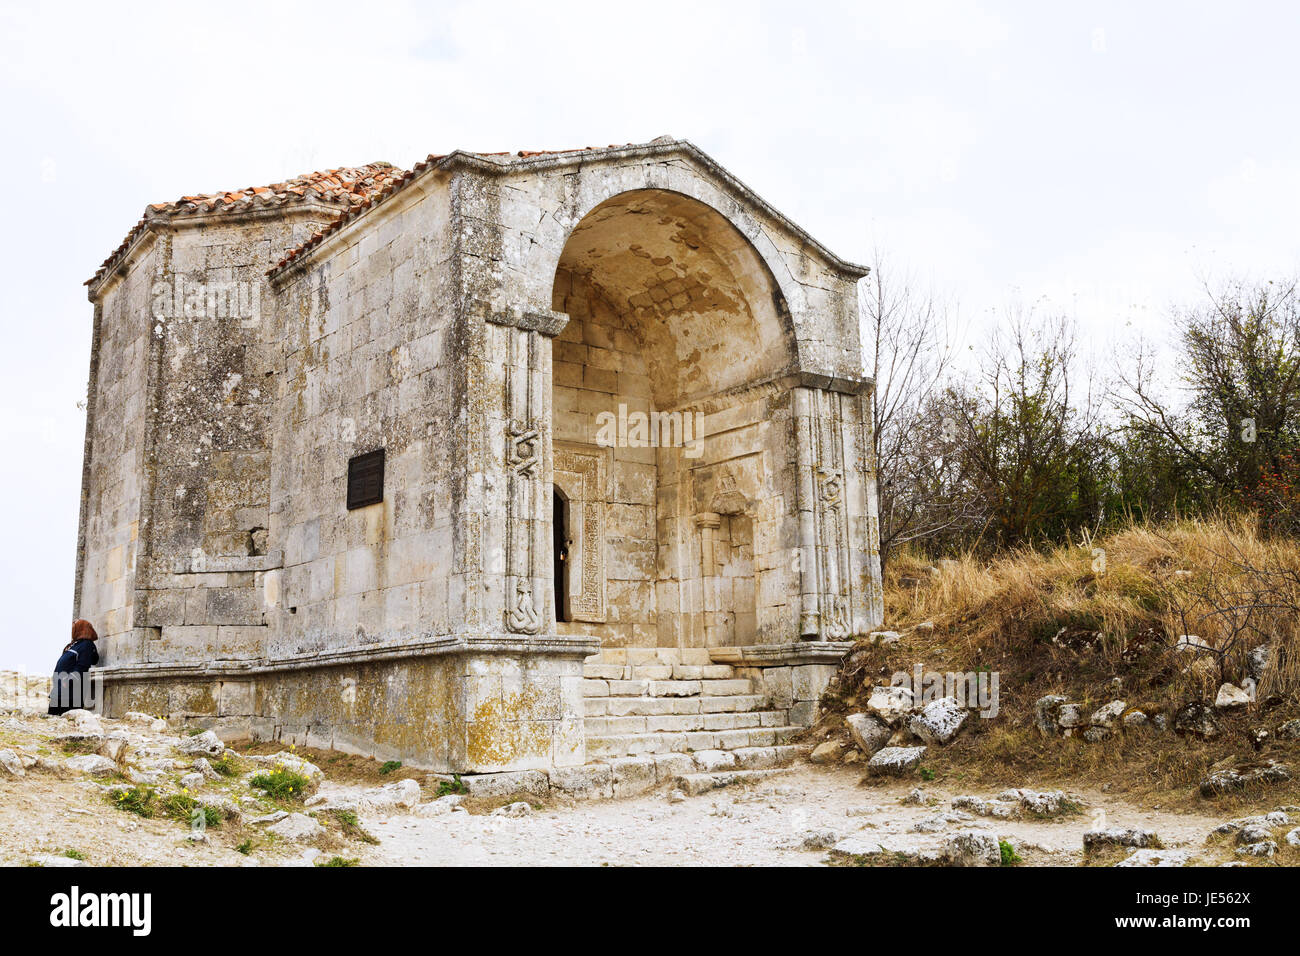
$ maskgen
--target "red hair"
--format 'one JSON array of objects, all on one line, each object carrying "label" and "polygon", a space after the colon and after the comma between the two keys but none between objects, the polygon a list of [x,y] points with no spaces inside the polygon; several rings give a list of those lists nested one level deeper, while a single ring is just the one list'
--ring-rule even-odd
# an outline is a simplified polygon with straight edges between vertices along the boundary
[{"label": "red hair", "polygon": [[94,641],[98,640],[98,635],[91,623],[83,619],[79,619],[73,622],[71,636],[72,641],[87,639]]}]

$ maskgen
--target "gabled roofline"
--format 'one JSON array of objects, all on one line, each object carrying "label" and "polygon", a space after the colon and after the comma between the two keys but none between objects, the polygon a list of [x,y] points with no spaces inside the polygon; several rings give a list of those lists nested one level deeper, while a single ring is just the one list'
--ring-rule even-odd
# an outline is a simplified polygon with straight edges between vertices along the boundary
[{"label": "gabled roofline", "polygon": [[327,239],[410,185],[436,170],[449,171],[458,168],[467,168],[489,175],[506,175],[519,171],[581,165],[588,162],[627,159],[655,159],[681,156],[696,163],[733,192],[777,222],[815,252],[829,267],[854,280],[869,274],[869,267],[840,258],[765,200],[706,153],[689,141],[661,137],[649,143],[563,151],[484,154],[458,150],[445,155],[431,155],[394,182],[360,204],[347,209],[335,220],[286,254],[267,274],[273,281],[283,279],[305,268]]}]

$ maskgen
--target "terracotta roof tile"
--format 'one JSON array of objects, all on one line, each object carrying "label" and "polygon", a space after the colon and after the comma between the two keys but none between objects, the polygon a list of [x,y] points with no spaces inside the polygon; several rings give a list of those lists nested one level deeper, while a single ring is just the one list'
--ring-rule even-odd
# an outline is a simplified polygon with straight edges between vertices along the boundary
[{"label": "terracotta roof tile", "polygon": [[[310,173],[267,186],[252,186],[228,192],[184,196],[176,201],[150,204],[142,218],[86,284],[92,285],[119,263],[150,221],[206,214],[235,213],[313,200],[338,207],[339,212],[331,222],[285,254],[268,273],[273,275],[365,211],[395,193],[432,165],[445,158],[445,154],[431,154],[408,171],[381,162],[359,167],[343,167]],[[521,150],[516,153],[502,152],[472,153],[481,156],[515,156],[523,158],[600,150],[606,147],[585,147],[565,150]],[[609,149],[635,144],[612,144]],[[671,139],[665,136],[655,143]]]},{"label": "terracotta roof tile", "polygon": [[383,161],[358,167],[344,167],[308,173],[280,183],[209,194],[188,195],[171,202],[153,203],[146,208],[144,217],[133,227],[124,240],[104,262],[86,285],[92,284],[114,267],[151,220],[176,218],[194,215],[236,213],[292,204],[312,200],[339,207],[341,211],[358,206],[371,196],[405,175],[405,171]]},{"label": "terracotta roof tile", "polygon": [[[343,212],[340,216],[299,245],[288,251],[285,255],[272,269],[268,270],[268,275],[273,275],[287,266],[370,207],[381,202],[402,188],[413,179],[432,165],[445,158],[446,154],[431,154],[423,161],[415,164],[412,169],[397,177],[383,187],[369,194],[364,201]],[[471,153],[480,156],[516,156],[523,158],[600,150],[605,148],[616,149],[636,144],[613,144],[608,147],[588,147],[560,150],[523,150],[513,153],[507,151]]]}]

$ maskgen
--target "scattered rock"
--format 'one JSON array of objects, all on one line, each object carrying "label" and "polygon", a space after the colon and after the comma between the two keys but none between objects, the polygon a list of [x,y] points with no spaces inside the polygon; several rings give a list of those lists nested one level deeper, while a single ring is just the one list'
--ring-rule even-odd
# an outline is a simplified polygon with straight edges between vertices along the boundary
[{"label": "scattered rock", "polygon": [[414,810],[415,815],[422,817],[433,817],[446,815],[455,811],[466,812],[460,805],[464,801],[464,796],[459,794],[450,794],[428,803],[417,806]]},{"label": "scattered rock", "polygon": [[868,771],[877,774],[883,774],[902,775],[912,770],[919,764],[927,749],[924,745],[917,747],[886,747],[875,754],[868,763]]},{"label": "scattered rock", "polygon": [[63,764],[69,769],[77,772],[95,775],[115,772],[118,768],[116,763],[108,758],[98,754],[84,754],[68,758]]},{"label": "scattered rock", "polygon": [[1280,725],[1277,731],[1277,735],[1279,738],[1295,740],[1300,738],[1300,719],[1292,719]]},{"label": "scattered rock", "polygon": [[1175,650],[1179,652],[1212,652],[1213,649],[1209,642],[1195,635],[1181,635],[1175,645]]},{"label": "scattered rock", "polygon": [[220,755],[225,750],[225,745],[215,733],[210,730],[206,730],[194,736],[183,739],[178,748],[184,754],[204,754],[212,756]]},{"label": "scattered rock", "polygon": [[1251,824],[1241,828],[1237,834],[1237,844],[1253,844],[1272,839],[1272,831],[1270,827],[1260,824]]},{"label": "scattered rock", "polygon": [[1079,703],[1063,703],[1058,710],[1057,722],[1060,728],[1067,731],[1084,725],[1085,721]]},{"label": "scattered rock", "polygon": [[1209,797],[1247,788],[1251,786],[1283,782],[1291,779],[1291,772],[1287,765],[1270,760],[1260,764],[1219,770],[1211,773],[1200,785],[1200,793],[1204,796]]},{"label": "scattered rock", "polygon": [[62,716],[66,720],[72,722],[79,732],[101,735],[104,731],[100,717],[92,712],[79,708],[66,711]]},{"label": "scattered rock", "polygon": [[805,832],[800,840],[800,846],[805,849],[814,850],[828,849],[834,846],[843,839],[843,835],[831,829],[816,829]]},{"label": "scattered rock", "polygon": [[290,813],[283,819],[270,825],[268,831],[288,840],[303,840],[312,839],[325,833],[325,829],[314,819],[306,814],[298,813]]},{"label": "scattered rock", "polygon": [[929,833],[938,832],[956,824],[973,822],[974,818],[971,814],[954,810],[952,811],[941,811],[923,819],[912,825],[911,831]]},{"label": "scattered rock", "polygon": [[924,707],[921,713],[914,716],[908,721],[908,726],[912,733],[928,744],[946,745],[958,734],[968,717],[968,713],[953,697],[944,697],[931,702]]},{"label": "scattered rock", "polygon": [[1179,710],[1175,717],[1174,724],[1175,732],[1183,735],[1190,734],[1206,739],[1215,737],[1219,733],[1216,719],[1212,709],[1202,702],[1197,701],[1189,704]]},{"label": "scattered rock", "polygon": [[517,801],[493,810],[490,815],[496,817],[502,816],[507,817],[522,817],[530,815],[533,811],[532,805],[524,801]]},{"label": "scattered rock", "polygon": [[1052,817],[1077,810],[1082,804],[1078,801],[1072,800],[1061,790],[1051,791],[1036,791],[1026,788],[1007,789],[998,795],[997,801],[1016,804],[1022,811],[1032,816],[1043,817]]},{"label": "scattered rock", "polygon": [[910,689],[899,686],[877,686],[872,689],[867,705],[867,710],[892,727],[897,726],[903,718],[912,712],[915,708],[913,693]]},{"label": "scattered rock", "polygon": [[206,778],[199,772],[184,775],[180,779],[180,785],[187,790],[192,791],[197,791],[204,785]]},{"label": "scattered rock", "polygon": [[1058,725],[1058,717],[1061,706],[1067,703],[1067,698],[1062,695],[1052,694],[1040,698],[1034,703],[1035,723],[1039,731],[1043,736],[1052,737],[1060,735],[1060,729]]},{"label": "scattered rock", "polygon": [[868,640],[871,645],[886,646],[898,643],[901,639],[901,634],[896,631],[878,631],[869,633]]},{"label": "scattered rock", "polygon": [[1115,727],[1127,707],[1126,701],[1120,700],[1115,700],[1098,709],[1092,714],[1089,722],[1092,727],[1111,729]]},{"label": "scattered rock", "polygon": [[928,804],[928,798],[924,791],[919,788],[915,788],[901,800],[904,804],[921,805],[923,806]]},{"label": "scattered rock", "polygon": [[391,812],[399,808],[414,808],[420,801],[420,788],[418,782],[410,778],[365,791],[360,798],[361,807],[372,812]]},{"label": "scattered rock", "polygon": [[143,726],[156,733],[162,732],[167,729],[167,722],[160,718],[156,718],[150,715],[138,712],[127,712],[122,719],[126,722]]},{"label": "scattered rock", "polygon": [[22,762],[16,753],[10,749],[0,750],[0,766],[8,775],[21,777],[26,775]]},{"label": "scattered rock", "polygon": [[982,831],[965,831],[950,838],[944,846],[944,854],[953,865],[962,866],[999,866],[1001,862],[1001,849],[998,839],[992,834]]},{"label": "scattered rock", "polygon": [[1290,846],[1300,847],[1300,828],[1296,828],[1288,832],[1284,837],[1284,841]]},{"label": "scattered rock", "polygon": [[289,815],[288,811],[278,810],[271,813],[250,819],[248,822],[253,825],[265,825],[277,823],[287,818]]},{"label": "scattered rock", "polygon": [[206,758],[201,757],[194,761],[193,769],[200,774],[207,780],[216,780],[221,777]]},{"label": "scattered rock", "polygon": [[1261,857],[1272,859],[1277,851],[1277,844],[1270,839],[1239,847],[1235,852],[1239,855],[1257,857]]},{"label": "scattered rock", "polygon": [[285,750],[269,757],[253,758],[257,762],[269,764],[273,767],[282,767],[287,770],[301,774],[310,780],[314,780],[323,777],[323,772],[319,767],[300,757]]},{"label": "scattered rock", "polygon": [[1246,669],[1248,677],[1258,684],[1263,681],[1268,668],[1271,656],[1271,644],[1265,643],[1255,647],[1246,657]]},{"label": "scattered rock", "polygon": [[1102,830],[1089,830],[1082,835],[1085,852],[1102,847],[1115,846],[1145,848],[1156,847],[1160,841],[1155,832],[1141,828],[1127,828],[1114,827]]},{"label": "scattered rock", "polygon": [[1146,713],[1140,710],[1132,710],[1124,715],[1122,719],[1123,727],[1128,731],[1145,729],[1149,724],[1149,719]]},{"label": "scattered rock", "polygon": [[873,755],[885,746],[892,732],[888,724],[872,714],[864,713],[856,713],[846,717],[845,722],[857,746],[868,756]]},{"label": "scattered rock", "polygon": [[42,867],[58,868],[67,867],[84,867],[88,865],[85,861],[59,855],[45,854],[32,857],[31,861],[34,865]]},{"label": "scattered rock", "polygon": [[129,744],[127,736],[119,732],[114,732],[105,737],[99,749],[99,753],[119,764],[123,763],[127,755]]},{"label": "scattered rock", "polygon": [[973,813],[983,816],[1004,819],[1009,819],[1020,815],[1019,803],[999,800],[987,800],[971,795],[961,795],[953,798],[952,805],[955,809],[969,810]]},{"label": "scattered rock", "polygon": [[1083,736],[1085,740],[1091,743],[1097,743],[1103,741],[1111,736],[1113,732],[1110,727],[1094,726],[1089,726],[1084,732]]},{"label": "scattered rock", "polygon": [[1156,849],[1137,849],[1125,859],[1114,865],[1118,867],[1183,867],[1189,864],[1192,855],[1187,851]]},{"label": "scattered rock", "polygon": [[815,747],[809,757],[811,763],[819,765],[833,764],[838,761],[844,748],[843,743],[837,740],[827,740]]},{"label": "scattered rock", "polygon": [[668,793],[668,802],[672,804],[683,802],[688,798],[682,790],[674,788]]},{"label": "scattered rock", "polygon": [[1220,710],[1235,709],[1247,706],[1252,702],[1252,697],[1247,691],[1231,683],[1224,683],[1219,687],[1213,707]]}]

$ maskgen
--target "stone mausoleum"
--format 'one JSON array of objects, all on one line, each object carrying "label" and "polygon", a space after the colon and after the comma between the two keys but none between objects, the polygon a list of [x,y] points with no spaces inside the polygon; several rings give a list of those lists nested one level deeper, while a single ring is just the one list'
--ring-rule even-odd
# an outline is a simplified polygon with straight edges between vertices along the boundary
[{"label": "stone mausoleum", "polygon": [[717,765],[768,766],[782,762],[852,638],[879,625],[882,614],[870,407],[873,383],[863,375],[856,284],[867,270],[838,258],[688,142],[662,138],[647,144],[572,151],[433,155],[406,171],[381,163],[152,206],[88,284],[94,319],[74,611],[100,630],[106,712],[143,711],[215,729],[226,739],[273,739],[366,754],[442,772],[544,771],[557,780],[582,765],[607,765],[625,776],[718,753]]}]

